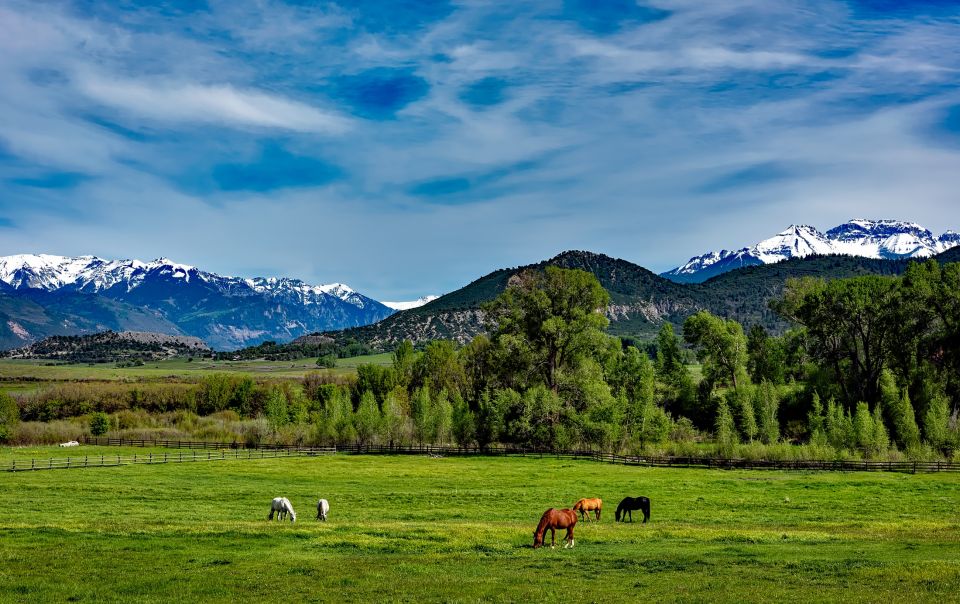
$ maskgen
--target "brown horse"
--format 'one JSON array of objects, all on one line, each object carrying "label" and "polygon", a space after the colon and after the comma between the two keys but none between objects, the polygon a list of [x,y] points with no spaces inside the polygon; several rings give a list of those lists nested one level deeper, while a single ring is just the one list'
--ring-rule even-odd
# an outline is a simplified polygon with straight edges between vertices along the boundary
[{"label": "brown horse", "polygon": [[600,520],[602,505],[602,499],[598,498],[583,498],[576,502],[573,508],[574,511],[580,513],[582,519],[589,520],[589,514],[591,511],[595,512],[595,517],[598,522]]},{"label": "brown horse", "polygon": [[576,512],[569,509],[559,509],[550,508],[544,512],[534,534],[534,540],[533,547],[537,548],[543,545],[546,530],[551,530],[551,547],[555,547],[555,529],[566,529],[567,531],[564,541],[566,542],[563,548],[570,548],[574,547],[574,528],[578,520]]}]

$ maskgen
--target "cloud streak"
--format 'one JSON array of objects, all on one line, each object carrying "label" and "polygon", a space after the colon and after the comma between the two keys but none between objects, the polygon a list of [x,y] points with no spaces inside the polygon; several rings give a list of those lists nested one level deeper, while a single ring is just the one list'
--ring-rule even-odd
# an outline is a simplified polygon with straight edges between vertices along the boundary
[{"label": "cloud streak", "polygon": [[331,112],[319,110],[306,104],[258,91],[237,89],[230,85],[213,85],[179,84],[162,82],[126,81],[110,80],[94,76],[80,77],[79,89],[90,98],[102,104],[143,118],[178,123],[205,123],[231,126],[289,130],[297,132],[323,134],[338,134],[347,130],[349,121]]},{"label": "cloud streak", "polygon": [[617,255],[656,270],[669,268],[705,249],[746,245],[798,221],[828,227],[854,216],[911,219],[937,231],[960,227],[954,217],[960,170],[956,107],[960,106],[960,8],[946,3],[874,3],[855,0],[655,0],[600,6],[592,2],[532,3],[300,3],[212,0],[189,11],[159,10],[154,3],[44,3],[10,0],[0,10],[8,35],[0,37],[0,216],[5,218],[0,253],[39,252],[147,257],[164,255],[227,274],[285,274],[319,282],[343,281],[373,296],[397,300],[451,290],[490,270],[549,257],[566,248],[584,248]]}]

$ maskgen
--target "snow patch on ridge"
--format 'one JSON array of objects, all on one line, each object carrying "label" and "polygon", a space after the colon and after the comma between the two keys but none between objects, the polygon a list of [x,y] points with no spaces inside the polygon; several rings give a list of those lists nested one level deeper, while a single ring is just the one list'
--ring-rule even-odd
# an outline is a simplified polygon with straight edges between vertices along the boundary
[{"label": "snow patch on ridge", "polygon": [[784,231],[753,246],[734,251],[709,252],[692,258],[684,264],[661,275],[680,281],[699,282],[716,275],[743,266],[774,263],[791,258],[815,255],[844,255],[883,259],[920,258],[934,256],[960,244],[960,235],[951,230],[938,237],[917,223],[892,220],[853,219],[824,233],[808,225],[792,225]]},{"label": "snow patch on ridge", "polygon": [[382,301],[381,303],[388,307],[399,311],[412,309],[421,307],[430,302],[439,298],[437,295],[427,295],[412,301]]}]

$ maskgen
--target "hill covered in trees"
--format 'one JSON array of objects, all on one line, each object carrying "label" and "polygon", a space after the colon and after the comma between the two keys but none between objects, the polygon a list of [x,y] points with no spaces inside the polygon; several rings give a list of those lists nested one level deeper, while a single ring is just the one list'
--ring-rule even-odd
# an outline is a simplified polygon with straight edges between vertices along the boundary
[{"label": "hill covered in trees", "polygon": [[[525,271],[541,271],[549,266],[586,271],[594,275],[611,296],[605,312],[610,321],[608,333],[637,341],[651,341],[664,323],[670,323],[678,330],[686,318],[702,310],[749,325],[758,324],[773,333],[782,333],[790,323],[769,308],[770,301],[781,295],[788,278],[815,277],[829,280],[864,275],[900,275],[912,261],[871,259],[846,256],[826,256],[791,259],[777,264],[747,267],[726,273],[701,284],[682,284],[673,282],[631,262],[585,251],[570,251],[536,264],[494,271],[419,308],[403,311],[373,325],[322,334],[340,345],[350,344],[377,351],[391,350],[406,339],[420,347],[431,340],[450,339],[462,344],[485,330],[482,305],[502,293],[516,276]],[[956,261],[959,254],[956,247],[938,257],[941,262]]]},{"label": "hill covered in trees", "polygon": [[23,348],[0,352],[0,356],[11,358],[53,360],[77,363],[128,362],[149,361],[181,356],[187,357],[211,355],[211,349],[199,338],[186,336],[173,336],[157,333],[128,331],[122,332],[106,331],[94,334],[77,336],[51,336],[39,342]]}]

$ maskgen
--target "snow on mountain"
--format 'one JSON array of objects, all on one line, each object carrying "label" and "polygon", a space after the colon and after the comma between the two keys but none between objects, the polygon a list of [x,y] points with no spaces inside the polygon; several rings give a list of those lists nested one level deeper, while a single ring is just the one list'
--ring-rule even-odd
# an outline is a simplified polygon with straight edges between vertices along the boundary
[{"label": "snow on mountain", "polygon": [[418,308],[434,300],[439,298],[439,296],[433,295],[427,295],[412,301],[382,301],[381,303],[388,307],[398,311]]},{"label": "snow on mountain", "polygon": [[[127,316],[138,318],[130,309],[138,309],[175,335],[198,336],[217,349],[230,349],[258,343],[265,340],[288,341],[308,333],[366,325],[384,319],[395,311],[341,283],[311,285],[297,279],[272,277],[240,278],[219,275],[161,258],[148,262],[136,260],[106,260],[92,256],[70,257],[41,254],[0,257],[0,290],[7,295],[64,295],[62,311],[73,317],[67,295],[84,294],[105,299],[127,306],[106,306],[119,312],[115,327],[121,330],[136,327],[125,323]],[[49,303],[56,307],[58,298],[48,298]]]},{"label": "snow on mountain", "polygon": [[784,231],[753,246],[734,251],[709,252],[692,258],[686,263],[661,275],[678,282],[701,282],[719,274],[744,266],[775,263],[789,258],[831,254],[890,259],[930,257],[960,244],[960,234],[950,231],[939,237],[916,223],[891,220],[853,219],[824,233],[808,225],[792,225]]},{"label": "snow on mountain", "polygon": [[135,260],[106,260],[92,256],[69,257],[43,254],[0,257],[0,280],[17,289],[29,288],[50,291],[65,290],[96,294],[123,284],[128,292],[141,285],[151,276],[181,280],[185,283],[198,280],[211,284],[221,290],[235,295],[244,293],[244,288],[260,294],[293,296],[306,305],[323,303],[327,296],[334,297],[362,309],[373,300],[340,283],[309,285],[297,279],[272,277],[266,278],[260,277],[243,279],[218,275],[200,270],[195,267],[174,262],[166,258],[159,258],[150,262]]}]

